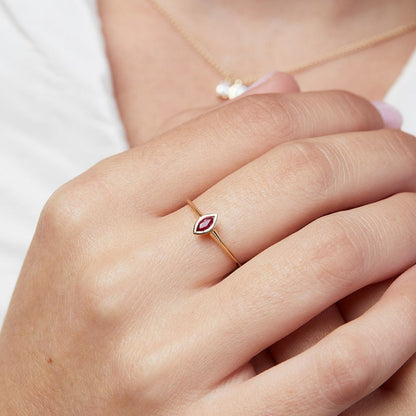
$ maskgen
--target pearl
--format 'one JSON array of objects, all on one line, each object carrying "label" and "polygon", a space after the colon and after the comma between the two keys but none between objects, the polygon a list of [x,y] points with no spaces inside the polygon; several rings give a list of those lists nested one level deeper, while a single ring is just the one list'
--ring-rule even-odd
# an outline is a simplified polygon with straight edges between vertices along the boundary
[{"label": "pearl", "polygon": [[244,93],[248,88],[241,80],[237,80],[232,84],[227,80],[223,80],[217,85],[216,90],[216,94],[220,97],[224,99],[232,99],[237,97]]},{"label": "pearl", "polygon": [[228,98],[231,99],[235,98],[239,96],[245,92],[248,88],[240,81],[236,81],[229,89],[228,94]]},{"label": "pearl", "polygon": [[225,80],[223,81],[222,81],[217,85],[216,90],[217,95],[224,99],[227,99],[228,97],[228,93],[231,85],[229,81]]}]

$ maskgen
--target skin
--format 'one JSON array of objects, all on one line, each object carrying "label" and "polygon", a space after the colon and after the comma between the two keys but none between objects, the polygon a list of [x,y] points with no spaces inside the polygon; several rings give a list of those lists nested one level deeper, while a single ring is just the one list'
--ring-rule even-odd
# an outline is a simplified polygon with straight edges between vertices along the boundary
[{"label": "skin", "polygon": [[[46,204],[20,276],[0,338],[0,409],[2,414],[37,415],[99,414],[104,415],[290,415],[335,416],[372,392],[401,367],[416,352],[416,244],[415,138],[397,130],[385,129],[379,114],[369,102],[348,92],[327,92],[280,94],[253,94],[221,107],[180,126],[143,145],[103,161],[59,189]],[[306,351],[258,375],[250,362],[253,356],[296,330],[343,297],[363,287],[399,275],[377,304],[357,319],[339,327]],[[244,264],[238,269],[210,238],[192,237],[189,227],[196,219],[184,200],[190,197],[204,213],[215,207],[221,214],[220,233]],[[207,169],[201,160],[212,160],[212,148],[216,148],[215,169]],[[222,121],[222,135],[218,135],[218,121]]]},{"label": "skin", "polygon": [[[414,138],[395,131],[384,130],[376,111],[359,98],[340,92],[290,96],[262,95],[244,98],[170,132],[149,144],[103,162],[59,190],[45,207],[0,339],[1,374],[7,374],[0,386],[5,395],[0,408],[7,414],[135,414],[212,414],[298,414],[308,408],[308,414],[335,415],[372,391],[400,367],[414,352],[415,334],[409,329],[414,327],[415,274],[414,231],[408,225],[414,223]],[[400,275],[378,304],[359,319],[341,327],[313,347],[281,365],[257,376],[249,358],[289,334],[340,299],[363,286]],[[218,248],[210,240],[198,243],[183,232],[192,217],[188,207],[182,207],[184,197],[192,197],[203,212],[214,206],[222,213],[224,241],[231,243],[246,266],[233,273],[230,261],[218,262]],[[251,196],[261,185],[270,203],[248,216],[255,222],[243,226],[234,222],[259,202]],[[310,205],[294,214],[298,192],[311,193]],[[217,150],[216,169],[207,171],[199,160],[212,157],[212,146]],[[160,251],[160,233],[168,233],[163,265],[153,254]],[[306,172],[298,181],[276,181],[276,177],[299,178],[294,166]],[[276,219],[274,206],[284,206],[288,217]],[[178,263],[177,246],[181,243],[187,256]],[[252,229],[250,235],[236,238],[239,229]],[[224,121],[221,138],[217,137],[219,119]],[[161,164],[166,167],[166,175],[158,182]],[[368,165],[368,170],[351,169]],[[371,165],[368,154],[375,154]],[[259,135],[263,141],[252,142]]]},{"label": "skin", "polygon": [[[336,0],[293,0],[228,1],[178,0],[173,3],[167,0],[159,0],[175,17],[225,67],[235,71],[242,77],[261,76],[273,70],[280,70],[307,61],[341,46],[416,20],[416,3],[412,0]],[[211,108],[220,102],[213,91],[222,78],[196,54],[166,20],[145,0],[126,0],[121,3],[111,0],[99,0],[99,5],[108,54],[113,72],[115,93],[130,144],[135,146],[193,116],[195,109]],[[372,100],[381,100],[394,82],[416,46],[416,31],[377,46],[298,74],[296,78],[302,91],[334,89],[348,90]]]},{"label": "skin", "polygon": [[[416,5],[415,1],[329,1],[325,0],[305,1],[259,1],[243,0],[239,2],[186,0],[175,2],[175,7],[168,1],[160,0],[161,4],[218,59],[223,66],[233,69],[238,68],[238,74],[245,75],[266,73],[278,63],[283,68],[302,62],[343,45],[416,19]],[[218,104],[212,92],[220,78],[198,56],[165,20],[145,1],[125,1],[123,7],[109,0],[103,0],[99,3],[111,66],[113,71],[115,92],[130,144],[134,146],[151,139],[154,134],[164,131]],[[410,33],[361,52],[328,63],[295,75],[302,90],[331,89],[348,89],[373,100],[381,100],[399,74],[416,45],[416,33]],[[379,299],[391,282],[387,281],[353,294],[294,333],[254,358],[253,362],[257,373],[304,350],[343,323],[360,315]],[[351,415],[391,413],[392,408],[411,414],[416,406],[413,397],[416,390],[416,366],[413,360],[379,392],[349,411]],[[295,91],[297,87],[282,77],[274,77],[264,92]],[[403,409],[402,403],[407,403],[408,409]]]}]

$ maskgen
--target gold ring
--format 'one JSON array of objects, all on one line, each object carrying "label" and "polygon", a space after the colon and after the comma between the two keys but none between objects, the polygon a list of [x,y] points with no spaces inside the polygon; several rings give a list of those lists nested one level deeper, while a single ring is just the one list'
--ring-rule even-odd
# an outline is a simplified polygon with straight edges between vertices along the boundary
[{"label": "gold ring", "polygon": [[203,215],[191,200],[186,200],[187,203],[192,209],[198,218],[195,223],[193,230],[193,234],[198,235],[210,234],[210,235],[222,249],[237,265],[238,268],[241,264],[224,243],[220,237],[218,233],[214,228],[216,224],[217,218],[217,214],[209,214]]}]

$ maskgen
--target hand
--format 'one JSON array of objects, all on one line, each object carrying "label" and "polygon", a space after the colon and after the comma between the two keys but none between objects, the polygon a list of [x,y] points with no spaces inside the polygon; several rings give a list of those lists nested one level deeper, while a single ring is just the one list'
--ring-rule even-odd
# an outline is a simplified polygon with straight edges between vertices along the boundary
[{"label": "hand", "polygon": [[[381,118],[372,106],[360,98],[341,92],[315,93],[248,97],[209,113],[175,129],[145,145],[103,161],[56,192],[45,207],[18,283],[0,339],[0,409],[6,414],[195,415],[298,414],[308,409],[308,415],[335,415],[375,389],[413,354],[416,339],[415,320],[416,279],[415,260],[415,139],[398,131],[382,130]],[[402,273],[374,308],[358,319],[343,326],[300,355],[256,376],[249,359],[352,291]],[[194,237],[190,230],[196,218],[183,200],[190,197],[203,212],[219,211],[219,233],[244,265],[238,270],[211,239]]]}]

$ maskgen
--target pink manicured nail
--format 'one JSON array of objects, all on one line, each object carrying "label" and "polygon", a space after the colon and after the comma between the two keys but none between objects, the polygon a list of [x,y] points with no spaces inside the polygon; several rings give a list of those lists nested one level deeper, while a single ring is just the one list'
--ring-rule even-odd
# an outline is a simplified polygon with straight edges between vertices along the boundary
[{"label": "pink manicured nail", "polygon": [[387,103],[383,101],[373,101],[372,104],[377,109],[381,116],[383,120],[385,127],[395,129],[400,129],[403,122],[403,118],[400,112],[394,107]]},{"label": "pink manicured nail", "polygon": [[248,87],[247,90],[249,90],[258,86],[269,80],[277,71],[271,71],[259,79]]}]

